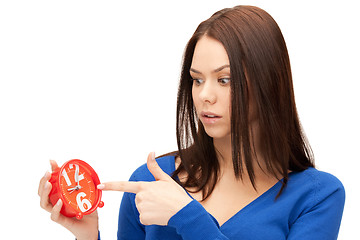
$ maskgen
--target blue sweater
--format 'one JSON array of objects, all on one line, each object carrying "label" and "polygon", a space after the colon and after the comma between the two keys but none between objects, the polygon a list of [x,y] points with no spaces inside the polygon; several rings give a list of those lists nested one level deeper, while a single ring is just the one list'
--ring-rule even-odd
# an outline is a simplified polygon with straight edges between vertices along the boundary
[{"label": "blue sweater", "polygon": [[[226,240],[230,239],[243,240],[279,240],[284,239],[293,240],[297,239],[306,240],[324,240],[337,239],[340,224],[345,200],[345,193],[343,185],[337,178],[327,173],[311,168],[303,171],[290,173],[287,186],[278,199],[274,200],[281,187],[280,181],[271,188],[238,212],[221,226],[212,215],[207,212],[198,201],[194,200],[182,209],[170,219],[167,226],[159,226],[155,225],[145,226],[140,223],[139,214],[135,205],[135,194],[129,193],[124,193],[120,208],[118,228],[118,239],[125,240],[153,240],[157,239],[168,240]],[[129,181],[155,181],[145,164],[135,171]],[[172,155],[157,159],[159,166],[170,176],[175,169],[175,159]]]}]

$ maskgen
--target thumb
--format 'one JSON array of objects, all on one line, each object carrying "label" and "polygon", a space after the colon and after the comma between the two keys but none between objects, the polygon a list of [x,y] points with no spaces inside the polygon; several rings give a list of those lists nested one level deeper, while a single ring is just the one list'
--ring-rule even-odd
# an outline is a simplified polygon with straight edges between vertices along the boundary
[{"label": "thumb", "polygon": [[156,153],[152,152],[148,155],[147,162],[147,166],[149,170],[152,174],[157,182],[157,180],[168,180],[170,177],[171,181],[173,179],[166,173],[162,170],[158,164],[155,159],[155,154]]},{"label": "thumb", "polygon": [[59,169],[59,167],[56,161],[54,160],[50,160],[50,163],[52,171],[56,170],[58,167]]}]

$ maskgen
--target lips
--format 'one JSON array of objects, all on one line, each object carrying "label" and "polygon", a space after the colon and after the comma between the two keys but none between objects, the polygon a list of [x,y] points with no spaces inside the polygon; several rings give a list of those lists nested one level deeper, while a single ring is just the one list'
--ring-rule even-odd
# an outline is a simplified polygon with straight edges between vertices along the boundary
[{"label": "lips", "polygon": [[216,114],[212,112],[208,112],[202,111],[200,115],[202,122],[208,124],[212,124],[216,122],[217,121],[222,118],[221,116]]},{"label": "lips", "polygon": [[221,117],[217,115],[212,113],[204,113],[203,112],[202,117],[213,118],[219,118]]}]

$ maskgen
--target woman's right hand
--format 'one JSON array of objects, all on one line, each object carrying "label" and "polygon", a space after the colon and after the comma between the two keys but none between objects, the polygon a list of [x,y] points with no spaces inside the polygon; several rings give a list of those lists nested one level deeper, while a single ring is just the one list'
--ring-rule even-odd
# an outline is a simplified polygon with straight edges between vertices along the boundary
[{"label": "woman's right hand", "polygon": [[[78,240],[85,239],[98,239],[98,215],[96,210],[92,214],[86,215],[80,220],[63,216],[60,212],[63,203],[62,203],[61,199],[53,206],[50,201],[49,196],[52,186],[50,182],[49,182],[51,175],[48,171],[41,179],[39,184],[38,193],[40,197],[40,206],[47,211],[51,213],[51,220],[60,224],[73,233]],[[56,162],[52,160],[50,160],[52,171],[59,167]]]}]

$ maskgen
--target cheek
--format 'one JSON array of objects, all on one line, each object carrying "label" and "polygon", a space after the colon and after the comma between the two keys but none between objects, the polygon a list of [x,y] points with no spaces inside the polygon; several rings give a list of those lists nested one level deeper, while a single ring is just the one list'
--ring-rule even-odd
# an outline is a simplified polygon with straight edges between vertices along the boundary
[{"label": "cheek", "polygon": [[224,104],[228,110],[228,114],[230,120],[231,118],[232,105],[231,102],[232,100],[230,90],[229,91],[223,99],[227,99],[227,100]]},{"label": "cheek", "polygon": [[195,88],[192,88],[192,98],[195,109],[197,109],[199,102],[198,94]]},{"label": "cheek", "polygon": [[228,104],[229,114],[231,117],[231,110],[232,106],[231,102],[232,102],[231,94],[229,92],[228,100]]}]

